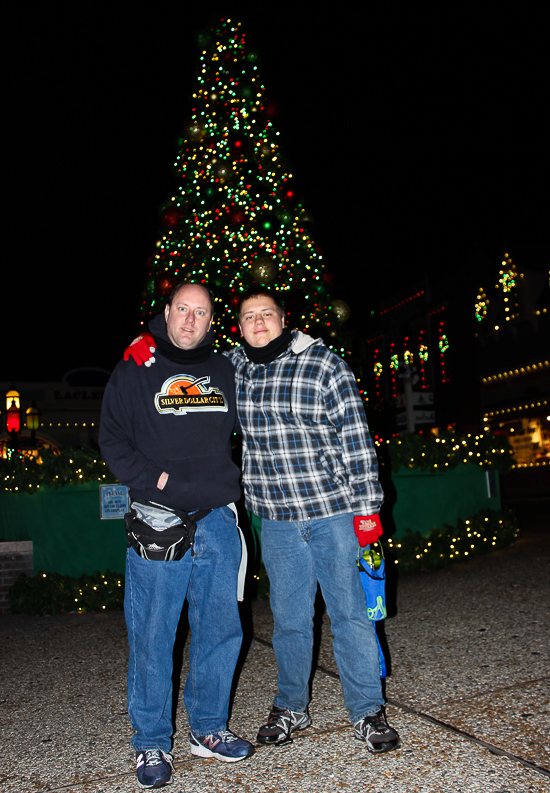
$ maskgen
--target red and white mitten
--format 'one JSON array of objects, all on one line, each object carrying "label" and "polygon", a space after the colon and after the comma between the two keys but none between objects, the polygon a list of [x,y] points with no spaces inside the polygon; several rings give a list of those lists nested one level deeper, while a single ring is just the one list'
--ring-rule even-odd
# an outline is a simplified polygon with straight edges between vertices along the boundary
[{"label": "red and white mitten", "polygon": [[375,542],[382,536],[383,532],[379,515],[377,513],[369,516],[356,516],[353,523],[355,532],[359,542],[359,545],[362,547]]},{"label": "red and white mitten", "polygon": [[134,339],[124,352],[123,358],[126,362],[132,357],[135,363],[139,366],[143,364],[148,367],[155,363],[155,359],[154,355],[156,351],[156,347],[154,339],[152,335],[148,333],[144,333]]}]

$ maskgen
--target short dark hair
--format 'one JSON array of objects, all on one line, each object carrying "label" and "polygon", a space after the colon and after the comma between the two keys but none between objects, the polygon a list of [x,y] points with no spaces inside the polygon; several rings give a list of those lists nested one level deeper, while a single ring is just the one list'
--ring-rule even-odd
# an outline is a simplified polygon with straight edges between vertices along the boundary
[{"label": "short dark hair", "polygon": [[238,317],[240,318],[243,304],[246,300],[263,296],[271,298],[273,301],[281,318],[286,314],[281,297],[279,292],[257,284],[253,286],[241,293],[238,301],[237,308]]},{"label": "short dark hair", "polygon": [[198,282],[188,281],[181,281],[175,284],[168,298],[167,303],[168,306],[171,306],[173,301],[176,297],[178,293],[183,287],[190,286],[198,286],[204,289],[208,295],[210,300],[211,305],[212,315],[214,313],[214,309],[215,297],[212,291],[204,284]]}]

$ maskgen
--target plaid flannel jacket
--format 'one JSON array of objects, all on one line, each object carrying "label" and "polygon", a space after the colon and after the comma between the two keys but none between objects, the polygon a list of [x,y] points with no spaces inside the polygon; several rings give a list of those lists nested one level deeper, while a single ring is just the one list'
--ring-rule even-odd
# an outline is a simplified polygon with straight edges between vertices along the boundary
[{"label": "plaid flannel jacket", "polygon": [[251,363],[241,346],[226,354],[235,366],[237,410],[243,438],[243,484],[247,508],[260,517],[292,521],[331,516],[344,512],[366,515],[378,512],[384,498],[378,479],[377,462],[362,403],[353,374],[345,362],[325,346],[322,340],[315,340],[297,331],[293,331],[291,345],[275,360],[265,365]]}]

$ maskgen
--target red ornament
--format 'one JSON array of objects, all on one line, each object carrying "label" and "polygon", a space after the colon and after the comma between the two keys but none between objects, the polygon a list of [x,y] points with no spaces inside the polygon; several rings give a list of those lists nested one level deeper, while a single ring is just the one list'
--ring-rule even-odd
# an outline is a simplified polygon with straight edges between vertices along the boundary
[{"label": "red ornament", "polygon": [[233,226],[239,226],[243,224],[245,220],[245,212],[239,207],[233,207],[229,212],[229,223]]},{"label": "red ornament", "polygon": [[161,219],[162,223],[165,228],[172,229],[177,228],[183,217],[183,212],[178,208],[174,206],[170,206],[163,211],[161,215]]},{"label": "red ornament", "polygon": [[330,272],[325,270],[323,273],[323,279],[328,286],[331,287],[334,285],[334,281],[335,281],[334,275]]},{"label": "red ornament", "polygon": [[161,297],[165,298],[169,296],[173,288],[176,284],[178,280],[176,276],[163,272],[155,280],[155,294]]}]

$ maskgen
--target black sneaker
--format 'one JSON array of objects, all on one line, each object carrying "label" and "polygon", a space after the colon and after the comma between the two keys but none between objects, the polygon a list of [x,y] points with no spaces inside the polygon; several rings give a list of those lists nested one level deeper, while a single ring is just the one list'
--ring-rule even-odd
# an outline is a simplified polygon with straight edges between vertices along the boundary
[{"label": "black sneaker", "polygon": [[356,738],[365,742],[369,751],[373,753],[380,753],[389,751],[398,748],[399,744],[399,736],[397,732],[387,724],[383,707],[376,713],[366,717],[354,723],[354,733]]},{"label": "black sneaker", "polygon": [[293,732],[305,729],[310,726],[312,722],[308,713],[291,711],[273,706],[268,718],[268,722],[264,725],[260,727],[257,737],[257,741],[262,744],[271,745],[279,745],[292,740],[291,736]]},{"label": "black sneaker", "polygon": [[160,788],[172,782],[173,759],[171,754],[158,749],[136,751],[136,767],[138,782],[141,788]]}]

